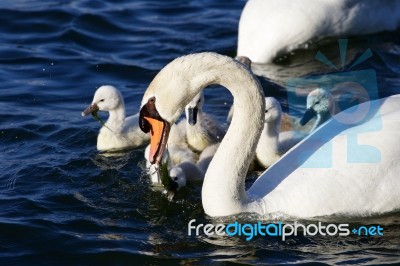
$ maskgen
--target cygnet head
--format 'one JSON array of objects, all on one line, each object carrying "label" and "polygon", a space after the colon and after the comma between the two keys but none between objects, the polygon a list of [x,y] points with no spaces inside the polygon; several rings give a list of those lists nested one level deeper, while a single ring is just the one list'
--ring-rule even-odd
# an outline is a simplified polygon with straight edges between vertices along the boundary
[{"label": "cygnet head", "polygon": [[307,109],[302,118],[300,122],[302,126],[304,125],[315,116],[318,115],[330,115],[330,111],[331,113],[333,109],[333,100],[332,96],[330,92],[322,88],[318,88],[309,93],[307,97]]},{"label": "cygnet head", "polygon": [[280,104],[275,98],[271,97],[266,97],[265,100],[265,123],[269,123],[277,121],[281,121],[282,110]]},{"label": "cygnet head", "polygon": [[199,92],[187,106],[186,104],[185,111],[187,122],[191,125],[195,125],[197,122],[198,115],[199,111],[201,112],[203,104],[204,104],[204,96],[203,92]]},{"label": "cygnet head", "polygon": [[180,167],[172,167],[168,172],[169,178],[171,178],[171,182],[168,185],[164,191],[164,192],[167,196],[168,200],[172,201],[175,196],[176,192],[183,187],[186,186],[186,177],[183,171]]},{"label": "cygnet head", "polygon": [[82,113],[82,116],[85,116],[91,113],[95,112],[99,110],[104,111],[111,111],[116,109],[122,106],[124,107],[124,101],[122,95],[119,90],[112,86],[108,85],[103,85],[96,90],[93,100],[91,105],[86,108]]},{"label": "cygnet head", "polygon": [[177,183],[178,186],[177,189],[178,190],[183,187],[186,186],[187,180],[186,176],[182,169],[179,167],[172,167],[169,171],[169,175],[172,181],[176,183]]}]

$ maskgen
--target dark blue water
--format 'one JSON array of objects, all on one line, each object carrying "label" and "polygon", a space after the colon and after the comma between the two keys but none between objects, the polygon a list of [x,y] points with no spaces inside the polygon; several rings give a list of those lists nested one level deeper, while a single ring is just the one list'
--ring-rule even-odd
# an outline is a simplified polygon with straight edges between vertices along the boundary
[{"label": "dark blue water", "polygon": [[[379,224],[385,228],[385,237],[294,237],[284,242],[279,239],[258,237],[248,242],[239,237],[187,236],[187,223],[192,219],[205,223],[220,222],[204,215],[200,199],[200,187],[190,187],[183,190],[172,203],[159,191],[152,188],[143,172],[143,148],[127,151],[115,157],[103,157],[96,150],[96,136],[101,124],[90,118],[82,118],[80,113],[91,101],[96,88],[104,84],[111,84],[119,88],[124,95],[128,114],[137,113],[144,90],[157,72],[170,61],[179,56],[193,52],[210,51],[235,56],[238,20],[245,1],[99,1],[60,1],[2,0],[0,6],[0,265],[94,265],[217,264],[241,263],[246,264],[274,264],[319,262],[333,264],[400,263],[400,215],[396,213],[379,217],[359,218],[328,218],[330,223]],[[349,39],[348,57],[350,62],[370,47],[374,56],[355,69],[375,69],[380,97],[400,92],[400,40],[398,31]],[[320,50],[331,58],[339,58],[337,40],[333,38],[277,60],[276,64],[255,68],[257,73],[265,76],[279,85],[276,90],[269,90],[269,94],[276,95],[285,104],[285,93],[281,89],[288,79],[311,74],[328,73],[333,70],[316,63],[314,56]],[[206,110],[214,113],[223,123],[232,99],[228,92],[221,90],[206,91]],[[305,109],[305,104],[293,107],[299,110]],[[244,221],[255,219],[250,217],[237,217]]]}]

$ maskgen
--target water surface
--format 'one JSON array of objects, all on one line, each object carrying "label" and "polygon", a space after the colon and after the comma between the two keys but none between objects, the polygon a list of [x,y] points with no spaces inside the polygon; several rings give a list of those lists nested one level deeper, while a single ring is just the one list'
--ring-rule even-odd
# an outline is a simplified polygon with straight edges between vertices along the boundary
[{"label": "water surface", "polygon": [[[187,223],[194,218],[198,223],[221,222],[205,215],[201,206],[200,187],[194,186],[184,189],[172,203],[159,190],[152,188],[143,172],[143,147],[125,152],[113,157],[101,156],[96,149],[96,138],[100,125],[95,119],[81,117],[81,111],[91,102],[94,91],[101,85],[110,84],[119,88],[124,95],[128,114],[136,113],[147,85],[161,68],[176,57],[193,52],[212,51],[231,56],[235,56],[238,20],[245,1],[117,1],[59,1],[3,0],[0,4],[0,80],[0,264],[5,265],[60,265],[191,264],[219,263],[234,262],[248,264],[306,263],[316,261],[329,264],[400,263],[400,217],[398,213],[368,218],[327,218],[326,223],[379,224],[384,227],[385,237],[293,237],[284,242],[279,239],[258,237],[251,241],[238,237],[187,236]],[[379,98],[400,92],[400,43],[398,31],[349,39],[346,67],[335,71],[314,59],[319,50],[334,62],[339,63],[338,39],[333,38],[325,42],[312,44],[308,48],[278,59],[274,64],[254,67],[255,72],[266,77],[276,85],[265,88],[266,94],[277,96],[287,110],[286,89],[287,81],[293,78],[343,71],[367,49],[371,49],[373,56],[352,70],[375,69]],[[232,101],[230,94],[222,88],[206,91],[206,111],[211,112],[223,123]],[[298,117],[305,108],[305,96],[292,108]],[[230,217],[228,220],[257,221],[253,216]]]}]

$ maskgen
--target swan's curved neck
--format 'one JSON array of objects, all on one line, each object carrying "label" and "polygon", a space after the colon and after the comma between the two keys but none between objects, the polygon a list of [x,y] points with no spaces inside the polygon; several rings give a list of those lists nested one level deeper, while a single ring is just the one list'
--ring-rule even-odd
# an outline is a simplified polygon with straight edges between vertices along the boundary
[{"label": "swan's curved neck", "polygon": [[218,84],[223,86],[231,92],[234,98],[234,114],[229,128],[210,164],[205,176],[202,191],[202,196],[203,208],[208,215],[215,216],[224,216],[242,212],[252,212],[251,202],[248,197],[245,191],[245,179],[249,165],[253,157],[260,135],[263,126],[264,120],[265,101],[262,89],[258,82],[243,65],[231,60],[229,62],[214,60],[209,63],[213,65],[204,72],[200,70],[200,75],[194,77],[192,81],[191,88],[196,88],[196,94],[205,87],[211,84]]},{"label": "swan's curved neck", "polygon": [[109,117],[105,125],[108,128],[115,133],[120,133],[123,129],[125,121],[125,107],[124,103],[120,103],[117,108],[109,111]]}]

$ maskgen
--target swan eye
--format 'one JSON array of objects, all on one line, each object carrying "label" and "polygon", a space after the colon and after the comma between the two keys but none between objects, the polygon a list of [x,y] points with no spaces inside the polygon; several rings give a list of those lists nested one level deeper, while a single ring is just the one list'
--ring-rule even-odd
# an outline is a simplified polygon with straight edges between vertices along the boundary
[{"label": "swan eye", "polygon": [[320,103],[320,101],[316,101],[318,102],[315,102],[315,105]]},{"label": "swan eye", "polygon": [[178,177],[175,177],[173,178],[175,182],[176,181],[178,180]]},{"label": "swan eye", "polygon": [[149,99],[150,104],[151,103],[154,103],[155,101],[155,97],[153,97]]},{"label": "swan eye", "polygon": [[104,99],[101,99],[100,102],[104,102]]},{"label": "swan eye", "polygon": [[265,113],[268,113],[268,110],[265,110]]}]

